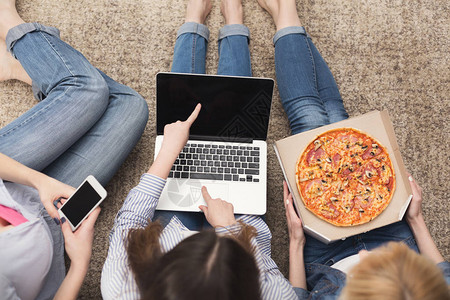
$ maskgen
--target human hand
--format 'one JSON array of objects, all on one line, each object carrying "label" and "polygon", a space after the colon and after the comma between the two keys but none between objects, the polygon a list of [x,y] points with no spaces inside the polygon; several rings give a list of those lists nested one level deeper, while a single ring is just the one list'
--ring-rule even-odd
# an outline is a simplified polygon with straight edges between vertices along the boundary
[{"label": "human hand", "polygon": [[61,220],[61,226],[65,241],[65,250],[71,260],[71,267],[81,268],[87,272],[92,252],[92,248],[94,232],[94,225],[96,221],[101,210],[98,206],[83,222],[74,233],[67,221],[63,217]]},{"label": "human hand", "polygon": [[175,160],[183,148],[185,146],[189,136],[189,130],[192,124],[196,120],[201,108],[201,104],[199,103],[186,121],[179,121],[166,125],[164,129],[164,136],[160,151],[148,172],[149,173],[164,179],[168,177],[171,168]]},{"label": "human hand", "polygon": [[196,119],[201,109],[201,105],[202,104],[198,103],[193,111],[186,121],[179,121],[169,124],[164,127],[164,137],[162,145],[162,150],[171,152],[177,156],[186,144],[189,136],[189,131],[191,126]]},{"label": "human hand", "polygon": [[54,205],[54,201],[60,198],[68,198],[75,192],[75,188],[74,188],[55,179],[45,175],[41,176],[39,181],[36,185],[41,201],[48,213],[52,218],[58,218],[59,220],[59,215]]},{"label": "human hand", "polygon": [[301,220],[298,216],[294,208],[292,195],[289,191],[286,181],[283,181],[284,199],[284,203],[286,212],[286,216],[290,240],[290,244],[295,244],[303,247],[306,241],[303,229]]},{"label": "human hand", "polygon": [[234,209],[232,204],[219,198],[212,199],[208,192],[206,187],[204,185],[202,188],[202,194],[207,206],[201,205],[200,204],[199,209],[204,213],[207,220],[213,228],[220,227],[224,227],[235,224],[236,220],[234,216]]},{"label": "human hand", "polygon": [[420,217],[422,217],[422,189],[417,183],[412,176],[408,173],[407,173],[413,196],[410,204],[407,211],[406,216],[408,221],[412,221]]}]

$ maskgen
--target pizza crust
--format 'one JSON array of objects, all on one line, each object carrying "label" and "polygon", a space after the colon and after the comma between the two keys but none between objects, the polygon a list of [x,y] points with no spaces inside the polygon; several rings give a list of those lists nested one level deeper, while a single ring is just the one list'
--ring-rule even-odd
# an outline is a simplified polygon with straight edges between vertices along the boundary
[{"label": "pizza crust", "polygon": [[367,223],[380,214],[389,204],[395,191],[396,183],[394,169],[386,148],[377,140],[368,134],[353,128],[337,128],[322,133],[309,143],[299,157],[296,164],[296,177],[297,187],[305,207],[321,219],[337,226],[352,226]]}]

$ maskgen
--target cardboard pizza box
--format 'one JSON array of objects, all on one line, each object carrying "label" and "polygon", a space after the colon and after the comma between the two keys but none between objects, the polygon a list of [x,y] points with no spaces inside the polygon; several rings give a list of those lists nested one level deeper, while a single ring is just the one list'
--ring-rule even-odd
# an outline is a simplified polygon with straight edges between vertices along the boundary
[{"label": "cardboard pizza box", "polygon": [[[294,202],[303,224],[305,232],[323,242],[327,243],[369,231],[401,220],[403,217],[412,198],[412,194],[405,168],[399,149],[391,120],[387,111],[373,111],[363,115],[355,117],[285,138],[275,142],[274,147],[285,178],[288,184],[289,189],[293,196]],[[298,191],[296,183],[296,164],[299,157],[302,152],[306,147],[315,137],[324,132],[333,129],[342,127],[351,127],[367,133],[375,138],[386,147],[393,164],[396,177],[396,188],[391,202],[383,212],[371,221],[365,224],[347,227],[339,227],[322,220],[316,216],[305,207]]]}]

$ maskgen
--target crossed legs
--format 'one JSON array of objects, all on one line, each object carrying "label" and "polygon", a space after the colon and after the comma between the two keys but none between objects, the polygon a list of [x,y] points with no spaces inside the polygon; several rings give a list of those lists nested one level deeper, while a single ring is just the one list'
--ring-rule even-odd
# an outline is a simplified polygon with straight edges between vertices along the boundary
[{"label": "crossed legs", "polygon": [[52,177],[74,186],[78,186],[87,175],[94,174],[104,185],[110,180],[139,139],[146,125],[148,114],[146,102],[141,96],[130,88],[116,82],[92,66],[81,53],[59,39],[59,30],[36,23],[25,23],[16,12],[14,0],[0,1],[0,80],[17,79],[33,85],[40,102],[21,116],[0,130],[0,152],[5,154],[34,169],[42,171]]}]

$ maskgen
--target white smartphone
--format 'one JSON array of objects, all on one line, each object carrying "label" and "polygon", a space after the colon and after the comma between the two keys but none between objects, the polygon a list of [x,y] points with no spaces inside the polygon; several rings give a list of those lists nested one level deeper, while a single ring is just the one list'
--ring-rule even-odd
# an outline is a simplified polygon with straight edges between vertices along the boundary
[{"label": "white smartphone", "polygon": [[71,227],[72,231],[75,231],[94,209],[106,198],[107,194],[106,190],[103,187],[92,175],[89,175],[70,198],[60,207],[58,211],[60,218],[65,217]]}]

